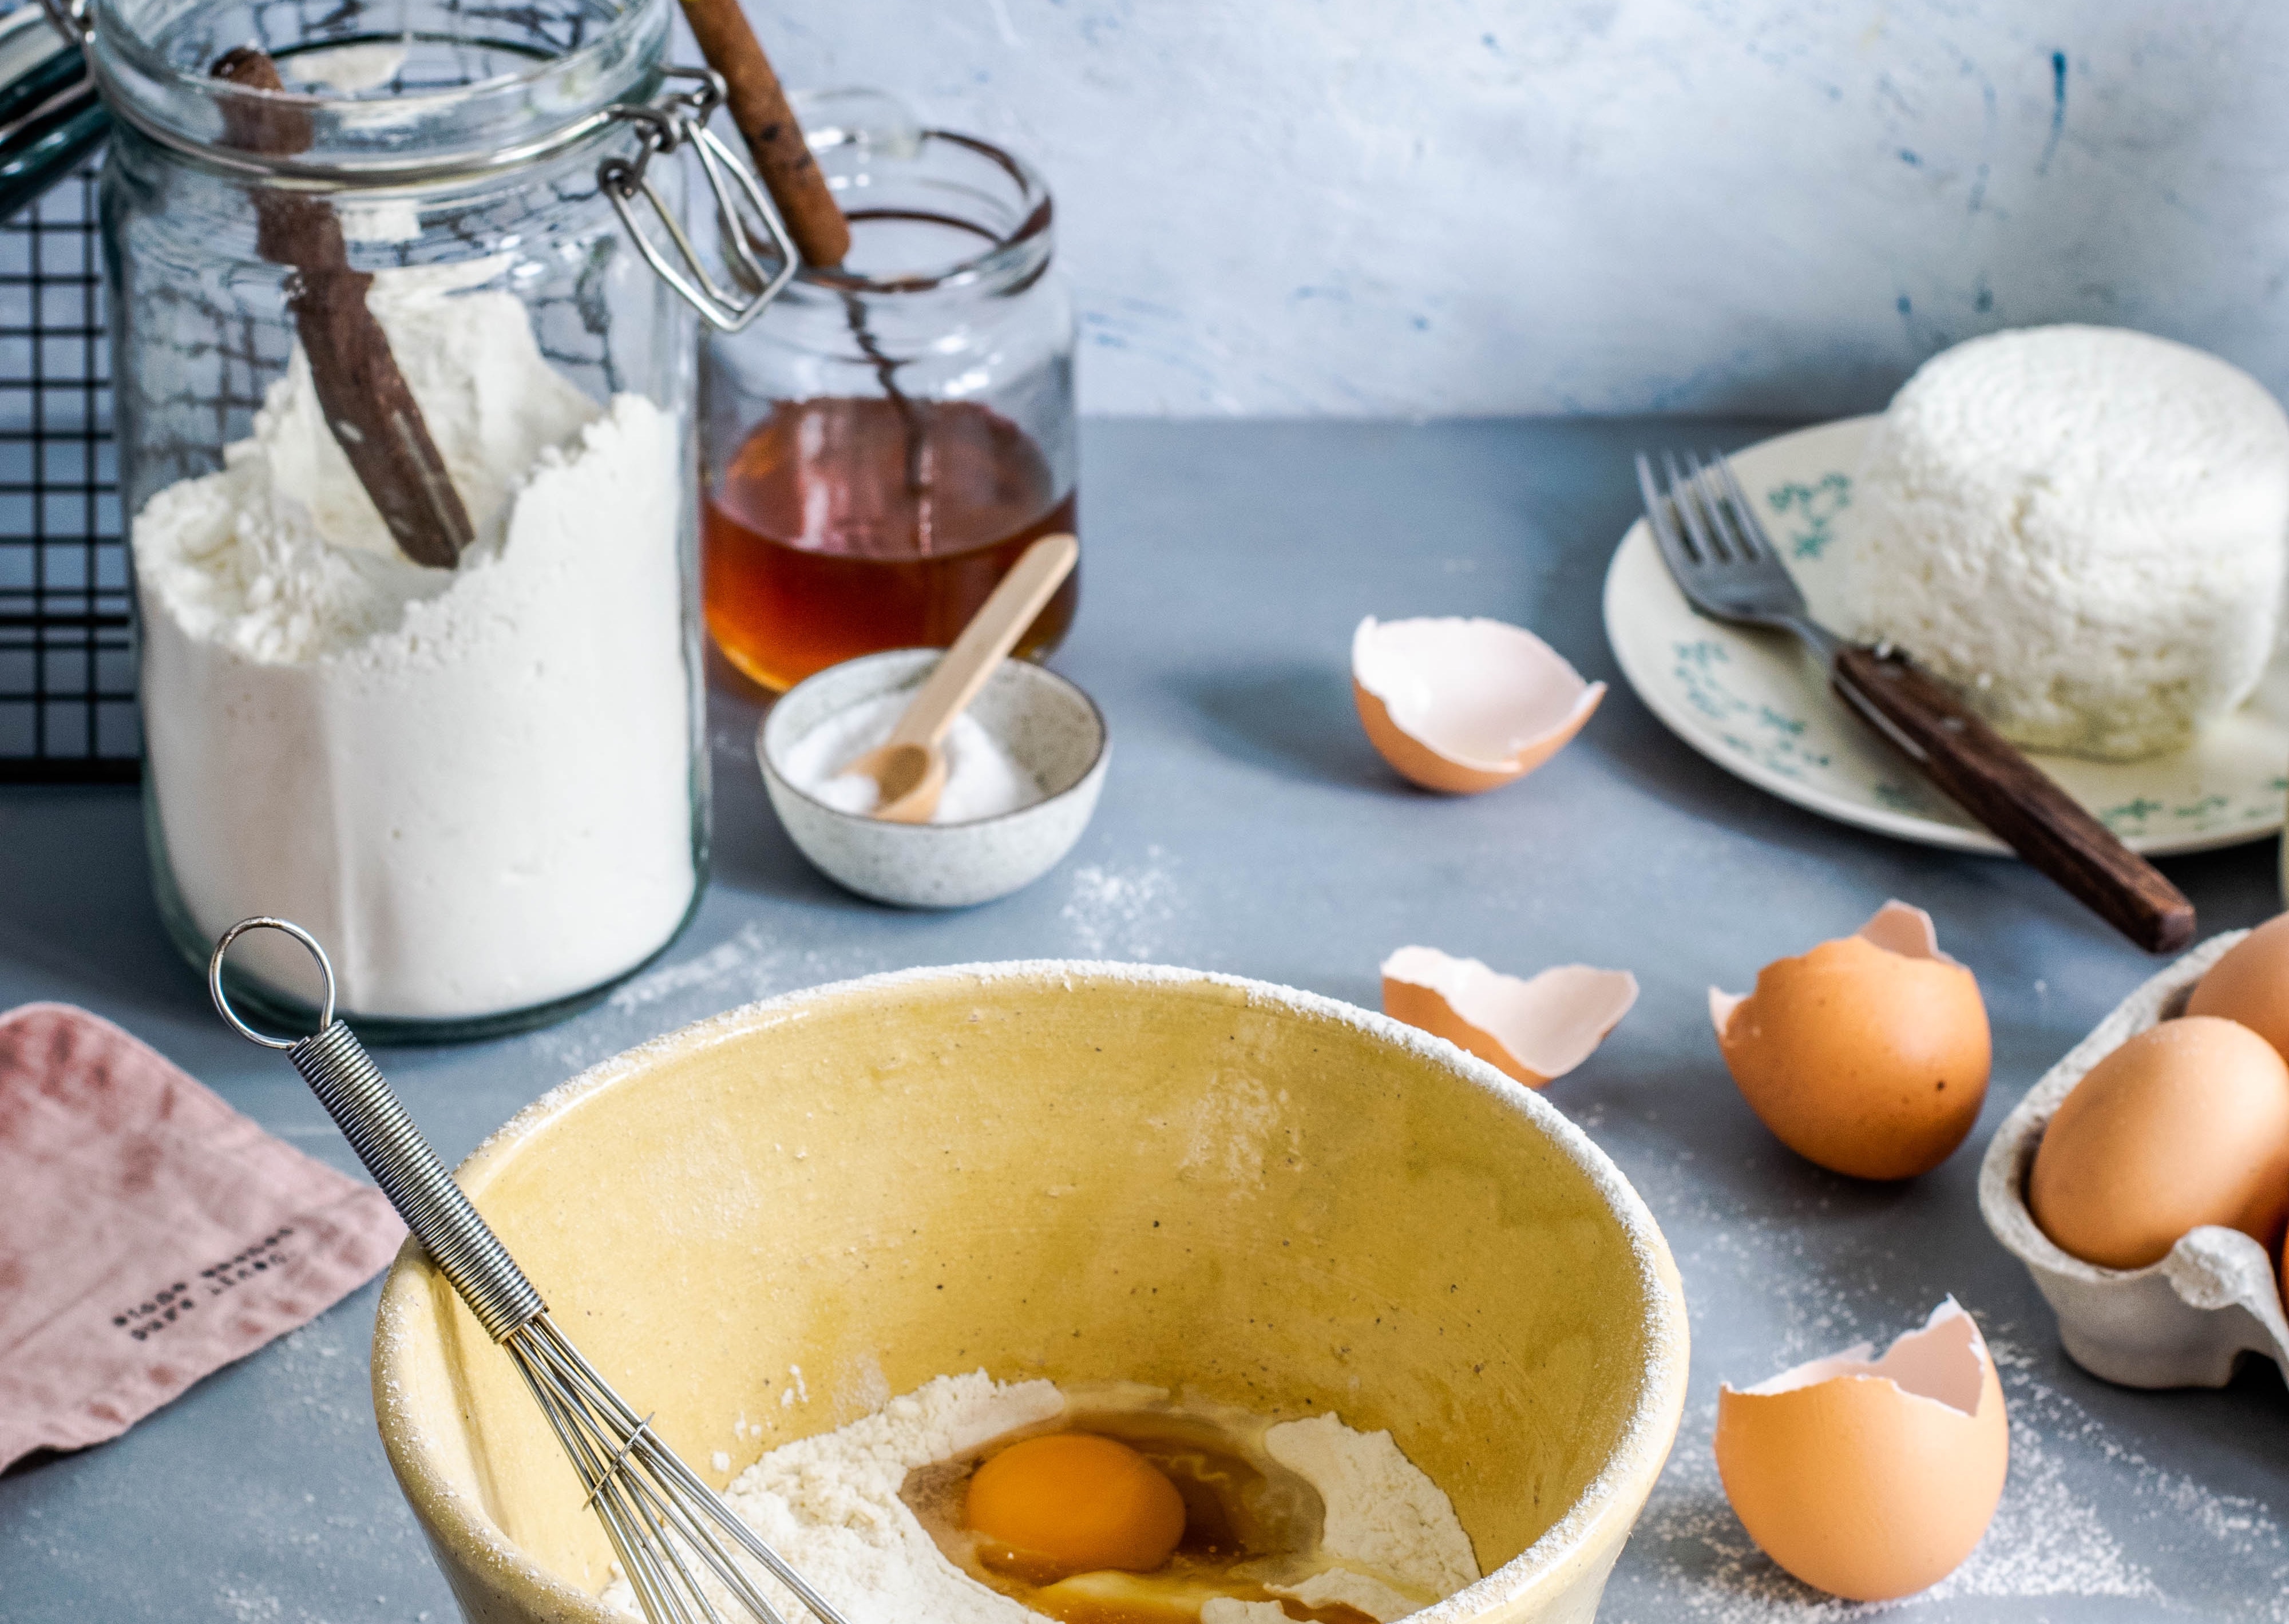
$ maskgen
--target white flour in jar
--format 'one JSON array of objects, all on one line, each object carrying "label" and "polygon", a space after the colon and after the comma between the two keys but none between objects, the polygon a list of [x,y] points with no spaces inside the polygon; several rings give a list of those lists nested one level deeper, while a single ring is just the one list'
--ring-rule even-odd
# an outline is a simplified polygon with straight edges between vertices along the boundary
[{"label": "white flour in jar", "polygon": [[275,913],[308,927],[330,951],[347,1011],[411,1019],[472,1016],[533,1006],[582,991],[634,966],[673,935],[694,891],[692,697],[680,558],[685,509],[680,426],[644,396],[622,393],[602,409],[547,365],[514,296],[465,285],[490,268],[380,273],[370,296],[477,533],[457,570],[423,569],[401,555],[323,419],[302,353],[267,392],[252,437],[227,447],[222,472],[179,482],[150,498],[132,526],[141,618],[143,727],[169,868],[194,924],[210,937],[249,913]]}]

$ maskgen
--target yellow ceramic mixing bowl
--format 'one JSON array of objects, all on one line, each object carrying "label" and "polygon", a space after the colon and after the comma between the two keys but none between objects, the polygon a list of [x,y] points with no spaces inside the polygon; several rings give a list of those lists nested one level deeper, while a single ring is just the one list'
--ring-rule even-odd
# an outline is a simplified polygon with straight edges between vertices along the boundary
[{"label": "yellow ceramic mixing bowl", "polygon": [[[998,1378],[1144,1381],[1272,1413],[1337,1413],[1355,1429],[1384,1429],[1449,1495],[1488,1578],[1417,1617],[1424,1624],[1585,1620],[1672,1442],[1687,1381],[1687,1320],[1674,1264],[1645,1206],[1600,1151],[1544,1102],[1448,1043],[1337,1002],[1200,972],[1036,962],[908,973],[792,995],[698,1024],[605,1063],[535,1103],[479,1148],[459,1175],[576,1342],[682,1455],[718,1487],[773,1446],[845,1423],[938,1374],[985,1368]],[[558,1446],[516,1374],[419,1251],[408,1245],[384,1289],[372,1366],[378,1413],[390,1461],[467,1616],[481,1624],[602,1623],[610,1550]]]}]

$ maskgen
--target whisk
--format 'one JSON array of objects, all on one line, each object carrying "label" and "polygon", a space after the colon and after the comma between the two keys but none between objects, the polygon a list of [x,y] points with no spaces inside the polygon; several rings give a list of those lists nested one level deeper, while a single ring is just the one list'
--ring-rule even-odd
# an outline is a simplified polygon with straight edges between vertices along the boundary
[{"label": "whisk", "polygon": [[[462,1191],[411,1118],[361,1042],[334,1014],[336,981],[325,951],[311,934],[288,920],[266,916],[243,919],[221,935],[207,967],[210,993],[221,1017],[244,1039],[284,1054],[306,1080],[416,1237],[489,1334],[514,1363],[571,1461],[650,1624],[729,1624],[699,1578],[705,1571],[754,1620],[787,1624],[729,1547],[744,1551],[794,1594],[819,1624],[846,1624],[842,1616],[729,1509],[607,1383],[553,1322],[542,1298]],[[243,934],[263,929],[280,931],[299,943],[316,962],[323,989],[316,1033],[297,1040],[267,1035],[250,1027],[231,1006],[221,980],[226,954]]]}]

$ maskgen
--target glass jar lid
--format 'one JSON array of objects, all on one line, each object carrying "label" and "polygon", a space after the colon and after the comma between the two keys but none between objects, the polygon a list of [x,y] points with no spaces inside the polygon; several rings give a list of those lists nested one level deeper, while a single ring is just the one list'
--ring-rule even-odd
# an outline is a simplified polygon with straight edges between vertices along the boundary
[{"label": "glass jar lid", "polygon": [[[53,0],[84,36],[92,66],[111,110],[153,140],[212,166],[307,189],[438,185],[534,163],[595,138],[659,89],[671,14],[668,0],[530,0],[514,7],[467,7],[448,0],[395,0],[387,5],[317,9],[251,0]],[[232,112],[275,106],[280,93],[244,88],[212,76],[217,60],[250,44],[270,54],[310,133],[307,145],[292,155],[251,153],[232,141]]]}]

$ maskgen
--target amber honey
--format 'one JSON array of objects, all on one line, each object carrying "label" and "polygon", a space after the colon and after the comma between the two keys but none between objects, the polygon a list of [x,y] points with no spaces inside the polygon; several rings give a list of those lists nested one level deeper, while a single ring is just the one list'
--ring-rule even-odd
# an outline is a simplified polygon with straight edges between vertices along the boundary
[{"label": "amber honey", "polygon": [[[947,646],[1029,544],[1041,536],[1074,529],[1075,493],[1060,490],[1042,451],[1009,419],[977,402],[833,397],[781,402],[731,457],[709,493],[703,512],[703,592],[709,632],[730,661],[762,686],[781,690],[830,665],[882,649]],[[1061,642],[1078,605],[1077,570],[1019,640],[1018,655],[1043,655]]]}]

